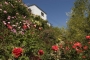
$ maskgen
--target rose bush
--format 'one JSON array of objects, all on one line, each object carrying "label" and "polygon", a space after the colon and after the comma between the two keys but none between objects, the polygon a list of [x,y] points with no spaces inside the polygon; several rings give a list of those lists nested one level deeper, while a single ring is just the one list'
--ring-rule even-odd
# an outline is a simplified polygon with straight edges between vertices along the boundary
[{"label": "rose bush", "polygon": [[[0,33],[1,31],[0,36],[0,59],[3,60],[10,60],[17,59],[19,60],[24,59],[28,60],[29,59],[33,60],[33,57],[36,60],[37,58],[35,57],[40,57],[37,59],[44,59],[46,56],[43,54],[47,52],[45,51],[48,50],[51,46],[53,43],[51,42],[55,39],[52,40],[52,35],[49,36],[49,35],[45,37],[43,35],[39,35],[44,31],[44,29],[48,30],[50,28],[47,24],[48,21],[46,21],[42,19],[38,16],[34,16],[34,15],[30,13],[26,5],[20,0],[1,0],[0,3]],[[51,43],[52,44],[48,44],[42,39],[49,40],[47,41]],[[43,49],[39,51],[38,51],[39,49]],[[43,37],[43,39],[39,38],[42,37]],[[49,37],[46,39],[44,38]],[[13,48],[16,47],[18,48]],[[47,46],[49,47],[46,47]]]},{"label": "rose bush", "polygon": [[[57,31],[59,29],[54,30],[55,28],[51,26],[51,27],[47,25],[47,22],[49,21],[45,21],[43,20],[38,16],[35,17],[33,14],[29,14],[29,12],[27,8],[21,1],[22,0],[1,0],[0,3],[0,33],[1,31],[0,36],[0,59],[3,60],[13,60],[14,58],[18,60],[23,60],[21,59],[28,60],[42,60],[40,59],[45,60],[62,60],[60,59],[66,60],[64,59],[69,60],[90,60],[90,35],[88,35],[82,38],[87,40],[78,41],[74,40],[70,41],[66,40],[65,34],[63,34],[63,32],[65,33],[62,28],[60,31],[62,32]],[[60,40],[64,40],[65,44],[59,43],[62,41]],[[58,37],[62,39],[60,39],[59,40],[58,42],[58,38]],[[78,36],[76,37],[80,37],[79,35],[80,35],[79,33]],[[74,35],[72,38],[73,39]],[[59,34],[57,33],[59,32]],[[58,35],[60,36],[57,36]],[[16,47],[17,46],[19,47]]]},{"label": "rose bush", "polygon": [[[55,56],[63,56],[63,58],[65,58],[67,60],[89,60],[90,59],[89,55],[90,51],[89,53],[90,48],[90,44],[87,42],[90,42],[90,41],[86,41],[88,40],[86,36],[86,40],[81,42],[77,41],[72,41],[72,44],[71,41],[68,41],[68,44],[67,41],[66,41],[64,46],[61,48],[59,46],[59,51],[62,51],[64,53],[60,55],[58,54]],[[61,59],[61,57],[60,57],[56,59]],[[87,43],[84,43],[85,42]]]}]

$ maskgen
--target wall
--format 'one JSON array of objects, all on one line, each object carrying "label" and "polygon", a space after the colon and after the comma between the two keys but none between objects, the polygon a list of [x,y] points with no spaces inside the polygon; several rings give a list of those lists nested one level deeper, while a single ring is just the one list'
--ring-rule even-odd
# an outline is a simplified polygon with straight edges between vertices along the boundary
[{"label": "wall", "polygon": [[[47,16],[44,12],[34,5],[33,5],[29,7],[27,7],[31,9],[31,13],[37,15],[39,15],[42,19],[47,20]],[[41,15],[41,11],[44,15],[44,16]]]}]

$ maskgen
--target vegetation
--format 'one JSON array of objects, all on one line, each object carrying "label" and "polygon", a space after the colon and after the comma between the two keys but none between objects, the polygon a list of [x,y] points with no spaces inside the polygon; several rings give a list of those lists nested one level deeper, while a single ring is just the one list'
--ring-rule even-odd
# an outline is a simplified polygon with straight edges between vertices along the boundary
[{"label": "vegetation", "polygon": [[38,16],[36,16],[30,13],[27,8],[23,3],[21,0],[4,0],[0,1],[0,35],[0,60],[90,60],[90,27],[89,29],[90,23],[89,25],[90,19],[90,7],[89,9],[90,4],[90,0],[76,0],[72,9],[72,11],[70,15],[69,20],[67,24],[67,28],[60,28],[47,25],[48,21],[46,20],[44,20]]}]

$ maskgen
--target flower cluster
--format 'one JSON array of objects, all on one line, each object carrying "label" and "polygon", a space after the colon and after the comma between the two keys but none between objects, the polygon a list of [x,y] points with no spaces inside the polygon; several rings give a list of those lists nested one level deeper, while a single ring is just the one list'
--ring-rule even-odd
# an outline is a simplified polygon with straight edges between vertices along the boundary
[{"label": "flower cluster", "polygon": [[[16,1],[4,1],[3,3],[0,3],[0,15],[3,15],[1,16],[2,22],[9,30],[16,34],[18,33],[18,34],[22,34],[23,35],[25,33],[26,30],[30,29],[31,26],[32,26],[38,29],[38,30],[42,30],[42,27],[41,27],[42,23],[39,22],[39,21],[35,21],[32,19],[32,21],[30,21],[30,18],[28,18],[28,16],[29,15],[27,9],[25,11],[27,11],[27,13],[26,12],[20,13],[19,11],[14,11],[14,9],[17,9],[17,5],[18,5],[18,7],[20,6],[20,8],[19,9],[22,9],[21,11],[24,11],[21,7],[25,8],[24,7],[26,8],[25,5],[23,3],[19,2],[19,0],[16,0]],[[11,9],[11,11],[8,9],[7,8],[10,8]],[[19,6],[18,4],[20,4]],[[14,12],[13,14],[12,12]],[[13,9],[13,8],[15,8]],[[34,22],[32,23],[32,22]],[[6,7],[6,8],[5,8]],[[4,9],[5,8],[5,9]],[[12,12],[11,11],[12,11]],[[38,26],[37,26],[38,25]]]},{"label": "flower cluster", "polygon": [[18,59],[19,55],[20,57],[23,51],[23,49],[19,47],[14,48],[12,51],[12,53],[16,59],[17,57]]},{"label": "flower cluster", "polygon": [[87,37],[86,35],[86,39],[90,39],[90,38],[89,34]]},{"label": "flower cluster", "polygon": [[[90,57],[89,54],[87,52],[89,52],[89,45],[90,45],[89,41],[90,42],[90,36],[86,36],[86,40],[83,42],[84,41],[80,42],[80,41],[64,41],[65,42],[65,45],[63,45],[59,43],[59,44],[57,42],[58,46],[57,45],[54,45],[52,46],[52,50],[55,52],[56,51],[56,53],[53,53],[51,52],[51,56],[53,56],[53,55],[57,57],[57,56],[60,56],[59,51],[61,53],[61,56],[66,56],[66,57],[63,57],[67,59],[68,58],[73,60],[72,57],[74,57],[75,59],[88,59]],[[57,59],[62,57],[58,57]],[[56,58],[54,58],[55,60]],[[85,42],[87,42],[85,43]],[[64,53],[62,54],[62,53]],[[78,57],[78,56],[80,56]],[[88,44],[89,43],[89,44]],[[69,56],[70,56],[70,57]]]},{"label": "flower cluster", "polygon": [[78,52],[76,53],[81,53],[82,51],[81,46],[82,48],[82,44],[79,42],[75,42],[72,47],[73,48]]},{"label": "flower cluster", "polygon": [[81,48],[82,46],[80,42],[76,42],[73,44],[73,48]]},{"label": "flower cluster", "polygon": [[[18,3],[22,4],[17,0],[18,1],[6,1],[2,3],[0,3],[0,13],[2,16],[1,17],[3,18],[1,18],[4,25],[11,31],[17,34],[17,33],[24,34],[24,31],[28,29],[29,27],[30,29],[30,22],[26,22],[30,19],[26,19],[27,17],[27,15],[22,15],[24,14],[20,13],[17,11],[14,12],[13,8],[17,9],[17,7],[15,5],[19,4]],[[13,11],[12,12],[8,9],[7,8],[9,8]],[[22,3],[23,6],[19,5],[22,7],[24,6]],[[6,9],[5,7],[6,6]],[[5,8],[5,9],[4,10],[4,8]],[[13,12],[15,13],[12,13]]]}]

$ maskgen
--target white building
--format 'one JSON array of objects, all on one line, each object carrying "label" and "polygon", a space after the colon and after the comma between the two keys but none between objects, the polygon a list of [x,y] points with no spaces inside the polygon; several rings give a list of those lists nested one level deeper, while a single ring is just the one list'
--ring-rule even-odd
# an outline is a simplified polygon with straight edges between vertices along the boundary
[{"label": "white building", "polygon": [[47,14],[37,6],[35,5],[31,5],[27,8],[31,11],[32,14],[40,16],[42,19],[47,20]]}]

